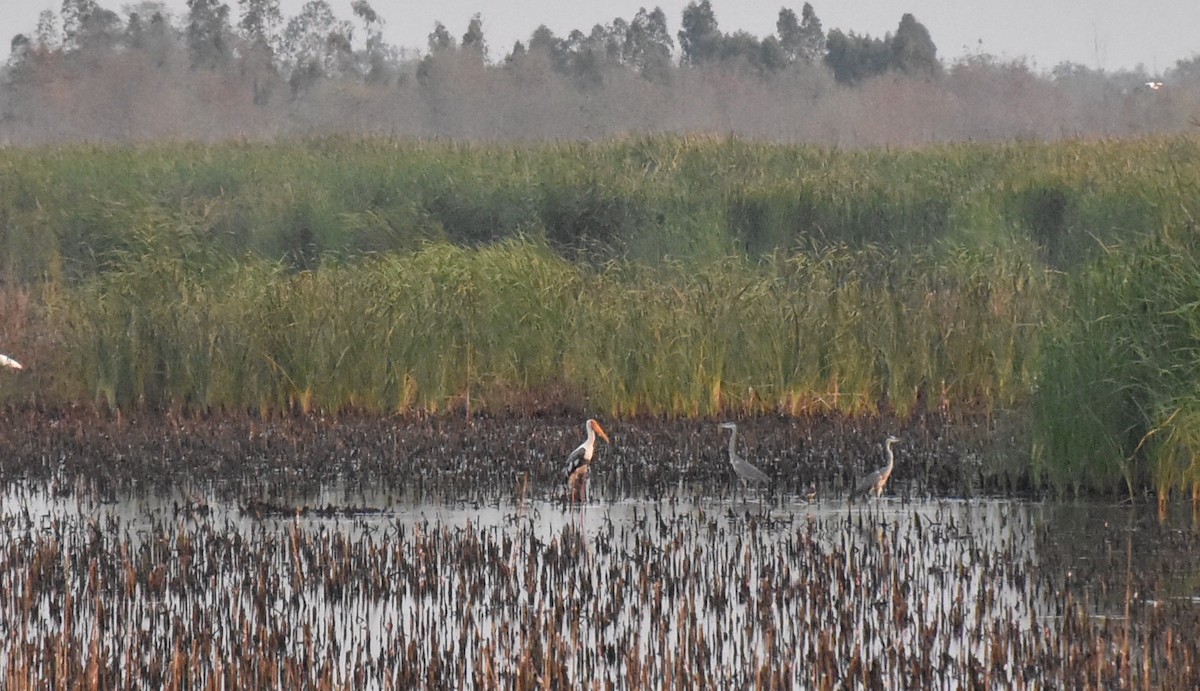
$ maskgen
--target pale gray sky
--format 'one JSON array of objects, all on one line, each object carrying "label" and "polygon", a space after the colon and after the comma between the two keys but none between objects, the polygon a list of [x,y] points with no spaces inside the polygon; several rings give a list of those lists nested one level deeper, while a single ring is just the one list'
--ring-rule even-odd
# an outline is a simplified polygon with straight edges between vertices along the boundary
[{"label": "pale gray sky", "polygon": [[[1151,74],[1167,70],[1178,60],[1200,54],[1200,0],[816,0],[811,3],[827,31],[833,28],[880,37],[896,28],[903,13],[910,12],[928,28],[944,62],[981,51],[1002,58],[1025,58],[1032,67],[1044,71],[1065,60],[1107,70],[1131,69],[1142,64]],[[424,50],[428,33],[439,19],[457,38],[463,33],[472,14],[480,12],[493,60],[507,54],[515,40],[524,40],[543,22],[560,37],[575,28],[587,32],[596,23],[606,24],[616,17],[631,19],[640,7],[662,6],[673,34],[678,30],[681,13],[688,0],[665,0],[656,4],[632,0],[448,0],[404,2],[373,0],[371,5],[386,20],[385,35],[393,45]],[[799,13],[804,0],[711,0],[722,31],[744,30],[761,37],[772,33],[780,7],[787,6]],[[5,56],[13,34],[33,32],[40,10],[59,10],[62,0],[0,0],[0,32]],[[339,18],[353,19],[349,0],[327,0]],[[280,0],[286,17],[297,13],[306,0]],[[186,0],[167,0],[164,4],[178,14],[186,13]],[[101,6],[120,12],[127,0],[97,0]],[[226,0],[235,18],[238,13],[237,0]]]}]

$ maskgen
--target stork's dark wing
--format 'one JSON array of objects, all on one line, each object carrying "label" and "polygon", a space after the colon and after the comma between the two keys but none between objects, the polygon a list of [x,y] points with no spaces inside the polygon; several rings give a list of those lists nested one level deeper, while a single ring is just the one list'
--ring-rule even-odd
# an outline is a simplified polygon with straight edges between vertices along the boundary
[{"label": "stork's dark wing", "polygon": [[574,450],[568,457],[566,463],[567,472],[565,473],[569,478],[578,468],[586,463],[585,456],[585,448],[581,445]]}]

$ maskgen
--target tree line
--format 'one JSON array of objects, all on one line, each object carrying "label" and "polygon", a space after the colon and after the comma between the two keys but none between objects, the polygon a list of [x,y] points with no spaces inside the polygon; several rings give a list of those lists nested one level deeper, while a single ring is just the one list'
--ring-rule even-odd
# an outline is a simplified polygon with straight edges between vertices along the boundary
[{"label": "tree line", "polygon": [[[383,40],[384,18],[365,0],[351,2],[352,20],[338,18],[326,0],[310,0],[295,17],[283,17],[278,0],[238,0],[236,16],[229,5],[215,0],[187,0],[187,15],[175,21],[162,3],[145,1],[126,7],[124,17],[92,0],[64,0],[59,12],[43,11],[33,34],[18,33],[11,41],[10,68],[36,68],[39,62],[75,53],[122,50],[151,52],[162,60],[166,51],[185,51],[191,69],[267,68],[285,77],[295,91],[317,79],[353,77],[371,84],[401,75],[409,53]],[[744,31],[722,32],[710,1],[692,2],[683,10],[677,45],[661,8],[641,9],[631,19],[617,18],[586,33],[577,29],[560,38],[543,24],[533,31],[527,42],[517,41],[499,62],[508,66],[535,52],[549,58],[556,70],[583,85],[602,80],[606,70],[628,69],[650,80],[669,78],[672,67],[726,65],[768,74],[796,66],[827,65],[840,82],[850,83],[893,69],[908,73],[937,74],[940,68],[931,34],[910,14],[903,15],[895,33],[879,38],[833,30],[827,36],[811,4],[805,2],[799,15],[787,6],[779,9],[776,34],[760,38]],[[425,66],[447,51],[459,51],[486,59],[488,50],[481,14],[474,15],[460,41],[440,22],[435,23],[421,64]]]},{"label": "tree line", "polygon": [[[473,16],[461,36],[438,21],[421,51],[389,44],[384,37],[385,18],[366,0],[353,0],[350,19],[337,16],[326,0],[309,0],[294,17],[283,16],[278,0],[237,0],[236,8],[217,0],[188,0],[186,14],[175,18],[161,2],[141,1],[115,12],[91,0],[64,0],[58,12],[43,10],[33,31],[14,36],[0,86],[0,140],[17,143],[70,139],[212,138],[337,131],[490,139],[585,138],[635,131],[712,131],[752,137],[848,144],[940,139],[1066,136],[1076,132],[1110,134],[1181,127],[1194,100],[1189,96],[1165,112],[1160,97],[1148,116],[1142,72],[1109,74],[1075,65],[1059,66],[1052,75],[1038,75],[1021,62],[1004,63],[982,54],[944,66],[929,31],[911,14],[902,14],[896,29],[881,38],[824,28],[812,5],[779,9],[775,33],[761,38],[744,31],[724,32],[709,0],[687,4],[674,34],[661,7],[559,36],[543,25],[500,55],[492,55],[481,14]],[[913,112],[910,122],[925,131],[888,132],[909,125],[873,122],[874,113],[854,114],[885,98],[959,112],[957,124],[929,130],[930,114]],[[1180,63],[1172,88],[1200,85],[1197,65]],[[1099,123],[1075,122],[1068,118],[1094,118],[1098,97],[1112,114]],[[784,127],[779,118],[805,116],[811,126]],[[1050,108],[1029,102],[1049,99]],[[997,117],[998,106],[1012,113]]]}]

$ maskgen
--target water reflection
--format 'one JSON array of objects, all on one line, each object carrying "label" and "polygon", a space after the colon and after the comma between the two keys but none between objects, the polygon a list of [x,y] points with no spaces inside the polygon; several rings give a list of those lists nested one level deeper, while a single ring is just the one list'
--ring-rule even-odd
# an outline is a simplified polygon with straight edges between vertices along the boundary
[{"label": "water reflection", "polygon": [[602,501],[574,508],[546,500],[443,502],[332,485],[314,492],[227,501],[227,488],[208,486],[102,502],[91,493],[12,484],[0,505],[2,665],[10,688],[96,678],[111,686],[212,685],[219,688],[313,685],[320,682],[364,688],[428,686],[686,687],[932,687],[1050,685],[1189,684],[1197,653],[1197,532],[1184,515],[1162,524],[1141,510],[1121,507],[992,501],[882,501],[863,505],[757,496],[708,498],[691,491],[655,500]]}]

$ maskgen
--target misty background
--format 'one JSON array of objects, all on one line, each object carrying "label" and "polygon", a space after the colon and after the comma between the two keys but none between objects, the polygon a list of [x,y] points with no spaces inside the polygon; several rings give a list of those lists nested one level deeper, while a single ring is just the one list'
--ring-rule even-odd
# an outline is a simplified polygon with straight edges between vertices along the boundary
[{"label": "misty background", "polygon": [[339,17],[325,0],[310,0],[295,15],[284,15],[277,0],[188,0],[186,13],[174,15],[160,2],[140,2],[111,9],[91,0],[64,0],[59,11],[44,10],[36,25],[11,38],[10,55],[0,74],[0,143],[19,146],[72,141],[123,142],[171,139],[207,141],[305,135],[362,134],[489,141],[593,140],[625,135],[675,133],[731,135],[749,139],[856,147],[962,141],[1049,140],[1072,137],[1106,137],[1189,131],[1200,125],[1200,55],[1185,59],[1152,76],[1142,68],[1109,72],[1070,62],[1037,71],[1025,62],[979,52],[947,62],[938,54],[937,39],[916,16],[900,13],[892,30],[879,37],[824,25],[812,4],[781,8],[770,35],[724,30],[710,2],[689,3],[677,18],[655,8],[560,35],[543,26],[512,46],[492,46],[480,14],[463,26],[433,25],[421,50],[388,44],[383,29],[389,21],[366,0],[352,2],[350,15]]}]

